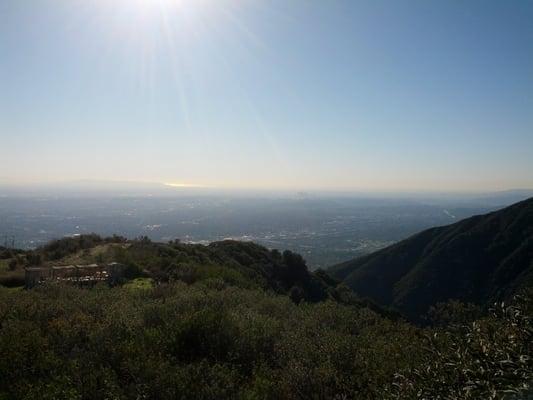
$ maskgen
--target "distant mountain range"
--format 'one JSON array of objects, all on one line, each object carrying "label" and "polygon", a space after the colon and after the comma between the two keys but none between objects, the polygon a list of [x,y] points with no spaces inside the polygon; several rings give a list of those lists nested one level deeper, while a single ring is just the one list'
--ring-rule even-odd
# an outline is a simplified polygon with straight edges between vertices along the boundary
[{"label": "distant mountain range", "polygon": [[286,197],[296,199],[323,198],[389,199],[398,200],[415,200],[430,204],[444,204],[449,203],[467,206],[474,204],[478,206],[497,207],[507,205],[533,196],[533,188],[517,188],[503,191],[467,192],[456,191],[440,192],[420,190],[408,191],[349,189],[340,190],[314,189],[299,190],[295,192],[290,189],[262,189],[231,187],[219,187],[183,182],[167,182],[119,180],[94,180],[88,179],[52,182],[32,182],[20,183],[8,181],[0,176],[0,198],[5,197],[57,196],[62,197],[111,196],[180,196],[215,195],[272,198]]},{"label": "distant mountain range", "polygon": [[465,219],[451,225],[429,229],[374,253],[331,267],[328,272],[345,283],[361,296],[370,298],[382,305],[391,306],[412,318],[417,318],[432,305],[452,299],[483,304],[494,300],[507,298],[521,288],[533,284],[533,197],[498,211]]}]

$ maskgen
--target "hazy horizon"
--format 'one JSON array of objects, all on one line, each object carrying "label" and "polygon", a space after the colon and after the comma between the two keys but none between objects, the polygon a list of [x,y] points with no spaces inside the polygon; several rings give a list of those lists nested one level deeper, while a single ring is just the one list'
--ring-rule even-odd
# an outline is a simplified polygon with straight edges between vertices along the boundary
[{"label": "hazy horizon", "polygon": [[0,2],[0,185],[31,187],[77,181],[137,182],[225,190],[423,191],[487,192],[533,187],[533,2],[473,1],[469,2],[379,1],[319,1],[169,0],[39,0],[31,3],[8,0]]},{"label": "hazy horizon", "polygon": [[119,191],[124,188],[131,189],[140,189],[147,192],[151,189],[163,190],[169,193],[194,192],[200,193],[204,192],[241,193],[311,193],[326,194],[330,193],[351,194],[401,195],[416,194],[449,194],[466,195],[489,194],[522,191],[533,193],[533,186],[512,186],[472,188],[426,187],[400,187],[396,186],[378,187],[323,187],[295,185],[281,186],[242,186],[206,185],[182,183],[150,181],[86,179],[75,179],[77,180],[39,181],[41,182],[29,181],[24,182],[16,181],[0,180],[0,195],[3,190],[25,191],[54,190],[64,191],[80,190],[85,192],[112,191]]}]

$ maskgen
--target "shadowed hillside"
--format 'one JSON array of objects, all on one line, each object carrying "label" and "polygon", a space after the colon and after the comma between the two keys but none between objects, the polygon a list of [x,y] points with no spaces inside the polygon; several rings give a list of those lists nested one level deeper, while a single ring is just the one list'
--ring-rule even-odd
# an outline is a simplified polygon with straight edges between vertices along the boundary
[{"label": "shadowed hillside", "polygon": [[328,270],[335,277],[342,280],[358,294],[373,299],[381,304],[393,306],[411,317],[416,318],[430,306],[449,299],[456,299],[483,304],[494,299],[506,298],[533,281],[533,199],[529,199],[496,212],[469,218],[448,226],[429,229],[375,253],[334,266]]}]

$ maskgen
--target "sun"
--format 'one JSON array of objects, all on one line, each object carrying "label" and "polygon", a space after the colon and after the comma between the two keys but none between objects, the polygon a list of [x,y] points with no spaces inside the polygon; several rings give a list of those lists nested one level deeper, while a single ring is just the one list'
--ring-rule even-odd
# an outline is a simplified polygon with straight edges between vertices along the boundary
[{"label": "sun", "polygon": [[115,12],[135,18],[153,17],[159,15],[185,11],[197,8],[199,1],[197,0],[111,0],[99,0],[99,3],[104,7],[115,11]]},{"label": "sun", "polygon": [[189,1],[185,0],[132,0],[129,2],[134,4],[132,5],[142,10],[143,9],[148,12],[155,10],[162,10],[177,9],[185,6],[190,7],[194,4],[194,1],[190,0]]},{"label": "sun", "polygon": [[134,0],[141,5],[145,7],[149,7],[168,6],[176,6],[183,2],[180,0]]},{"label": "sun", "polygon": [[166,30],[165,35],[170,35],[174,32],[182,32],[186,29],[194,29],[200,19],[204,17],[205,6],[209,0],[97,0],[96,4],[101,7],[102,22],[112,35],[117,35],[121,41],[125,37],[131,42],[141,43],[146,47],[146,41],[152,39],[158,30]]}]

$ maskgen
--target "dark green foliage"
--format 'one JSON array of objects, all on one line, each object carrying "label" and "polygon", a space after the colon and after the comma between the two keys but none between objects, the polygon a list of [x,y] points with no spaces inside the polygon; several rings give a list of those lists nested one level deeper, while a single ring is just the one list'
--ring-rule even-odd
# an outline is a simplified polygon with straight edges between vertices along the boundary
[{"label": "dark green foliage", "polygon": [[304,260],[302,256],[296,253],[294,253],[286,249],[283,253],[282,259],[284,264],[284,268],[280,271],[280,275],[283,277],[286,282],[296,282],[306,278],[307,271],[307,267]]},{"label": "dark green foliage", "polygon": [[6,247],[0,246],[0,260],[4,260],[12,258],[18,256],[16,255],[21,255],[25,253],[25,251],[20,249],[4,248]]},{"label": "dark green foliage", "polygon": [[295,304],[299,304],[304,298],[304,293],[302,289],[298,286],[293,286],[289,292],[289,297]]},{"label": "dark green foliage", "polygon": [[114,235],[112,237],[104,238],[94,233],[92,234],[86,234],[73,237],[68,237],[52,241],[44,246],[36,250],[34,254],[38,255],[42,258],[39,261],[45,260],[56,261],[62,258],[80,251],[92,248],[99,244],[110,243],[126,243],[128,240],[120,236]]},{"label": "dark green foliage", "polygon": [[0,275],[0,286],[3,286],[11,288],[24,286],[25,282],[25,275],[23,270],[14,270],[7,272]]},{"label": "dark green foliage", "polygon": [[0,288],[0,399],[7,399],[251,399],[504,399],[506,394],[520,392],[533,377],[532,303],[530,296],[521,298],[511,305],[498,305],[491,314],[472,323],[445,328],[424,329],[382,317],[367,308],[343,305],[332,301],[310,304],[303,302],[297,305],[286,296],[273,295],[261,290],[221,287],[210,280],[191,285],[178,283],[142,290],[98,286],[91,290],[59,285],[42,286],[34,290],[14,292]]},{"label": "dark green foliage", "polygon": [[17,259],[11,259],[8,265],[8,267],[9,271],[13,271],[16,270],[19,264]]},{"label": "dark green foliage", "polygon": [[425,321],[432,326],[438,326],[443,327],[469,324],[483,316],[483,312],[482,308],[476,305],[462,303],[456,300],[451,300],[445,303],[439,303],[429,309],[428,313],[425,317]]},{"label": "dark green foliage", "polygon": [[399,243],[367,256],[335,266],[328,271],[352,288],[359,295],[372,298],[380,304],[392,306],[414,319],[418,319],[431,305],[453,299],[480,304],[487,304],[498,299],[508,299],[521,288],[533,284],[533,198],[501,210],[485,215],[472,217],[451,225],[427,230]]},{"label": "dark green foliage", "polygon": [[533,304],[530,298],[514,298],[513,305],[496,304],[489,316],[465,325],[457,325],[451,330],[438,330],[427,335],[423,364],[415,368],[396,375],[396,382],[389,398],[402,399],[496,399],[511,398],[511,394],[518,395],[533,382]]},{"label": "dark green foliage", "polygon": [[[90,234],[56,240],[34,251],[22,252],[20,256],[25,258],[18,263],[20,267],[26,266],[63,264],[72,262],[63,259],[76,255],[76,263],[96,263],[117,262],[126,266],[124,277],[128,280],[142,276],[149,276],[159,283],[168,283],[174,281],[181,281],[191,284],[205,280],[218,279],[226,285],[247,288],[260,288],[270,290],[280,294],[287,294],[296,285],[302,290],[302,300],[314,302],[336,297],[335,293],[337,282],[328,277],[323,271],[315,274],[308,271],[305,260],[298,254],[286,250],[283,254],[276,250],[269,250],[264,247],[251,242],[225,241],[212,243],[208,245],[185,244],[177,240],[166,243],[155,243],[145,236],[130,241],[118,236],[103,238],[95,234]],[[89,251],[99,245],[112,245],[100,247],[106,248],[93,257]]]},{"label": "dark green foliage", "polygon": [[88,249],[102,243],[103,239],[99,236],[95,234],[91,234],[89,235],[82,235],[74,237],[63,238],[63,239],[53,241],[44,246],[41,250],[41,252],[47,260],[58,260],[66,256],[77,252],[84,249]]},{"label": "dark green foliage", "polygon": [[[270,295],[261,290],[230,288],[212,288],[207,284],[187,285],[183,283],[161,286],[150,290],[134,291],[119,288],[84,290],[56,285],[15,293],[0,290],[0,396],[11,399],[28,398],[28,392],[39,398],[120,399],[235,399],[278,398],[297,399],[317,389],[323,395],[310,398],[326,398],[339,394],[361,394],[362,398],[374,398],[380,386],[385,385],[396,368],[406,367],[407,354],[416,350],[415,342],[390,340],[392,336],[413,331],[408,325],[384,320],[371,311],[327,302],[315,305],[303,304],[297,306],[286,297]],[[368,364],[365,353],[389,359],[386,370],[377,363]],[[383,340],[372,340],[372,329],[383,333]]]},{"label": "dark green foliage", "polygon": [[11,250],[6,248],[2,246],[0,246],[0,260],[8,259],[13,257],[13,254]]},{"label": "dark green foliage", "polygon": [[[57,252],[90,257],[89,244],[117,244],[98,247],[102,260],[126,264],[126,280],[142,275],[151,277],[142,289],[133,285],[109,287],[103,283],[89,290],[55,284],[42,285],[30,290],[13,290],[0,287],[0,399],[214,399],[423,399],[504,398],[504,393],[516,393],[525,388],[532,375],[532,301],[528,293],[510,306],[500,306],[485,316],[478,307],[453,301],[434,306],[429,315],[432,327],[422,328],[413,326],[371,302],[361,300],[348,288],[323,271],[309,272],[302,257],[294,253],[270,250],[252,243],[225,241],[206,246],[179,243],[154,243],[143,238],[132,241],[91,237],[80,241],[66,240],[48,248],[53,252],[37,251],[45,260]],[[19,287],[23,282],[23,270],[18,268],[0,276],[0,283]],[[21,261],[30,254],[19,253]]]},{"label": "dark green foliage", "polygon": [[202,245],[186,244],[176,241],[167,244],[155,243],[145,240],[128,241],[128,247],[115,247],[112,251],[111,259],[126,265],[136,270],[138,274],[147,273],[158,282],[164,283],[180,281],[190,284],[213,279],[221,280],[225,285],[247,288],[260,288],[286,295],[295,286],[301,290],[300,296],[302,300],[314,302],[336,297],[340,302],[340,296],[336,295],[337,282],[329,277],[325,272],[311,273],[307,268],[305,261],[300,255],[287,251],[282,254],[276,250],[271,251],[262,246],[250,242],[226,241],[216,242],[206,246]]}]

